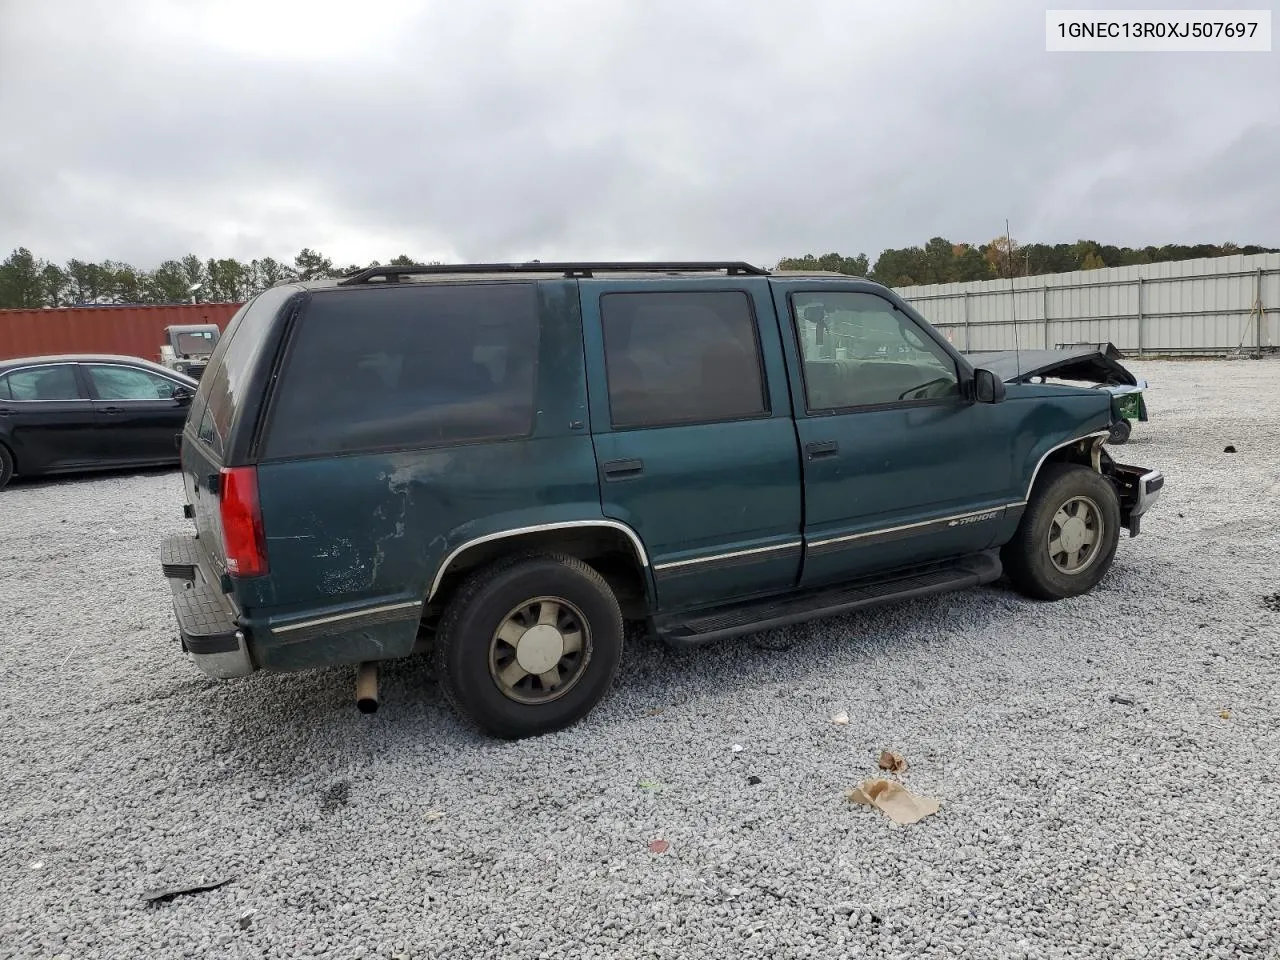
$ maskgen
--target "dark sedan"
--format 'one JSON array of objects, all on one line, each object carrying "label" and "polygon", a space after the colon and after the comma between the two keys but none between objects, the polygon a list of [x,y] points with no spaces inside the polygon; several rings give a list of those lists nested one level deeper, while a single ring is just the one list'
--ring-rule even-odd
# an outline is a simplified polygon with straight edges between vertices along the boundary
[{"label": "dark sedan", "polygon": [[180,458],[176,438],[181,434],[198,381],[141,358],[103,355],[64,355],[0,360],[0,489],[15,475],[29,476],[95,470],[176,464]]}]

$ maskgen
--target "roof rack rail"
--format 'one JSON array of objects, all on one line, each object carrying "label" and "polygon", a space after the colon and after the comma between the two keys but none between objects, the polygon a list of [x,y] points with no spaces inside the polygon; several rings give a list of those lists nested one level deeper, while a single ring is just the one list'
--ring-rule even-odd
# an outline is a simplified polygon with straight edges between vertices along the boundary
[{"label": "roof rack rail", "polygon": [[553,262],[543,263],[537,260],[524,263],[478,263],[451,265],[439,264],[402,266],[377,266],[363,269],[340,280],[338,286],[363,284],[380,277],[387,282],[399,282],[401,277],[416,275],[445,274],[526,273],[560,273],[566,278],[590,278],[597,272],[639,272],[662,273],[724,271],[730,276],[768,276],[770,271],[741,261],[601,262]]}]

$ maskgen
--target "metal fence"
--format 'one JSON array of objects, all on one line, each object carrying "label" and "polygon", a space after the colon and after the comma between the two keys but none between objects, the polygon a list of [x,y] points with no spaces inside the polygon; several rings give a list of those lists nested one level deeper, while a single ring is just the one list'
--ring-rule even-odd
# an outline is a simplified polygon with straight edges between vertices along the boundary
[{"label": "metal fence", "polygon": [[1209,355],[1274,352],[1280,344],[1280,253],[1159,263],[1001,280],[905,287],[895,289],[961,350],[1002,350],[1020,348],[1049,348],[1068,343],[1112,342],[1125,353],[1140,356]]}]

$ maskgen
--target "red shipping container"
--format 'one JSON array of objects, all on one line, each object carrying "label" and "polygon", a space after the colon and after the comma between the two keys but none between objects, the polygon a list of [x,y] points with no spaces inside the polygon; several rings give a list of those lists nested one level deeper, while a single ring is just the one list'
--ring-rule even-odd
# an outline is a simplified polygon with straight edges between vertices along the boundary
[{"label": "red shipping container", "polygon": [[216,324],[222,331],[241,304],[235,303],[196,304],[81,306],[63,308],[0,310],[0,359],[63,354],[111,354],[133,356],[159,362],[165,327],[183,324]]}]

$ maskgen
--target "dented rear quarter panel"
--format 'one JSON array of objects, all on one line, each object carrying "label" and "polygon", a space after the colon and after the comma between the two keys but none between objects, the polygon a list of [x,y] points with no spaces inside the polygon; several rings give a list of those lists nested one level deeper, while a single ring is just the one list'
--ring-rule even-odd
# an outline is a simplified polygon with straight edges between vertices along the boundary
[{"label": "dented rear quarter panel", "polygon": [[458,545],[484,534],[529,524],[601,518],[595,455],[589,430],[580,315],[575,280],[539,284],[540,334],[534,430],[530,436],[518,439],[262,462],[257,467],[270,575],[236,585],[259,665],[269,669],[299,669],[327,664],[403,656],[411,651],[417,632],[417,615],[371,629],[329,634],[312,642],[296,643],[272,628],[303,618],[321,617],[380,604],[424,600],[440,563]]}]

